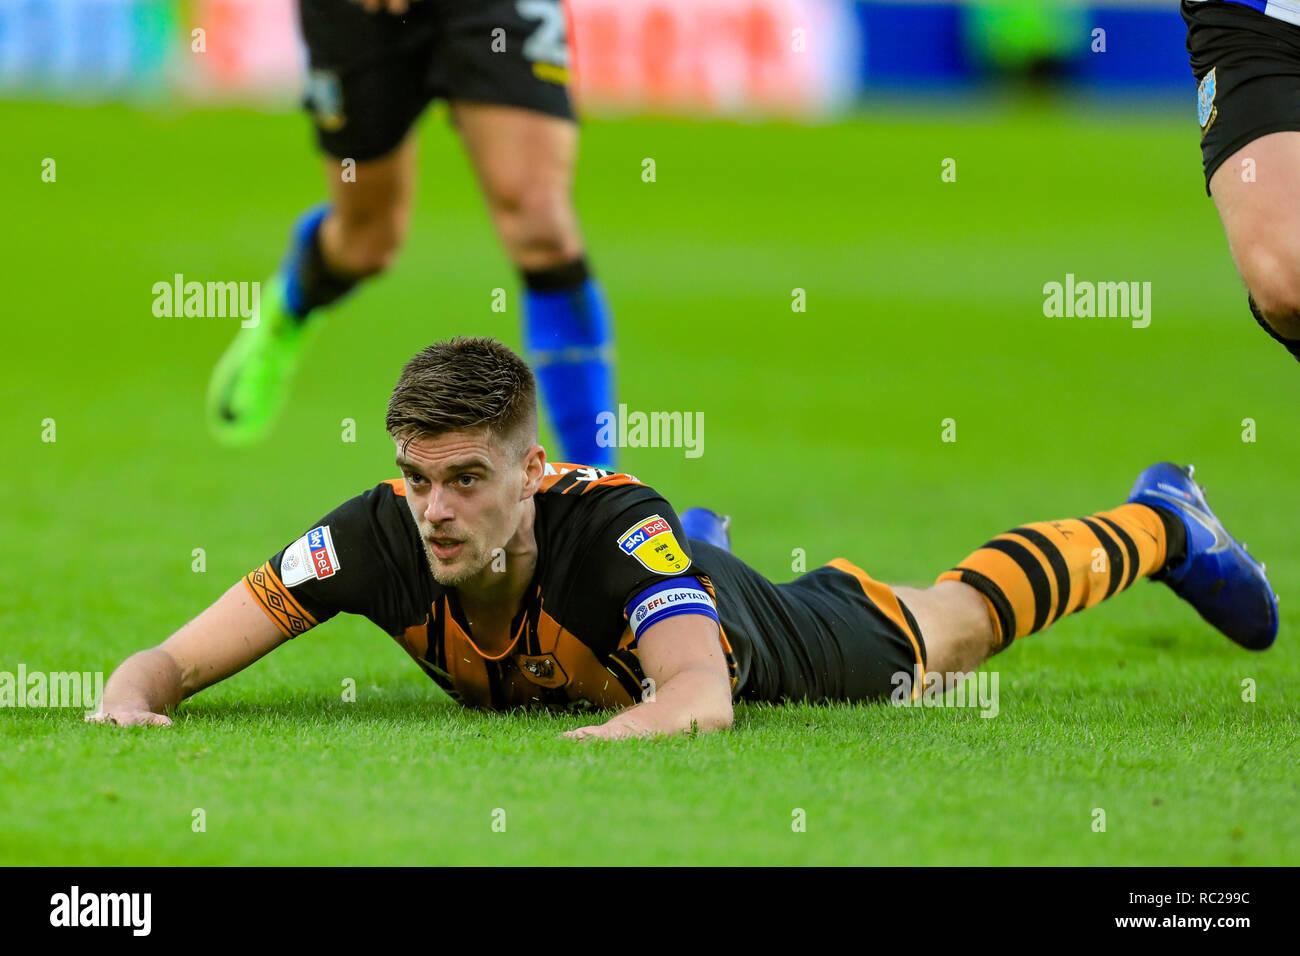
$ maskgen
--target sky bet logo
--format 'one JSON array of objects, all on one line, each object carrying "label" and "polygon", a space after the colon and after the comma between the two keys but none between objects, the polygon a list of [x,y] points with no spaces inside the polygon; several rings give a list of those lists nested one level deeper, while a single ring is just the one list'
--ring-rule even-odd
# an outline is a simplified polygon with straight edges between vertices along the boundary
[{"label": "sky bet logo", "polygon": [[660,517],[656,516],[636,528],[632,533],[628,534],[620,541],[620,545],[626,553],[632,555],[648,538],[671,529],[669,523]]},{"label": "sky bet logo", "polygon": [[151,929],[151,893],[81,893],[78,886],[73,885],[69,893],[57,893],[51,897],[50,925],[56,927],[130,927],[134,936],[149,936]]},{"label": "sky bet logo", "polygon": [[690,560],[676,541],[671,525],[662,516],[655,514],[627,529],[618,539],[618,545],[624,553],[634,558],[650,571],[666,575],[682,573],[690,564]]},{"label": "sky bet logo", "polygon": [[331,550],[325,534],[325,528],[315,528],[308,534],[307,538],[310,557],[318,579],[322,579],[333,575],[337,568],[331,554]]}]

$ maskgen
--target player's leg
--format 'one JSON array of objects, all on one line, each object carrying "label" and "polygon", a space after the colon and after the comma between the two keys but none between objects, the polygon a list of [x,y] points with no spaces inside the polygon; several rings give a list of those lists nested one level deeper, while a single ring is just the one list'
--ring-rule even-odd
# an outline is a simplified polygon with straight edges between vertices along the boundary
[{"label": "player's leg", "polygon": [[404,241],[410,224],[416,188],[417,136],[412,130],[398,146],[384,156],[362,162],[325,155],[321,164],[331,199],[306,212],[292,234],[290,245],[277,278],[284,295],[277,301],[292,324],[301,324],[346,295],[362,280],[379,275],[391,266]]},{"label": "player's leg", "polygon": [[1261,566],[1223,529],[1188,470],[1162,462],[1140,474],[1126,505],[1087,517],[1022,525],[991,540],[926,589],[895,587],[892,591],[914,616],[927,648],[927,671],[968,673],[986,658],[1010,647],[1014,640],[1041,631],[1065,615],[1092,607],[1145,577],[1163,580],[1227,637],[1252,650],[1271,646],[1278,624],[1276,599]]},{"label": "player's leg", "polygon": [[377,159],[356,163],[345,180],[341,174],[342,160],[336,157],[324,157],[323,167],[331,197],[328,213],[320,224],[316,254],[322,271],[324,288],[303,288],[304,300],[300,305],[304,315],[313,308],[328,304],[339,297],[331,286],[346,286],[345,292],[360,279],[379,275],[391,266],[406,238],[413,210],[417,183],[417,137],[413,129],[395,150]]},{"label": "player's leg", "polygon": [[597,444],[597,415],[614,409],[612,324],[605,298],[587,263],[572,197],[573,174],[577,152],[577,125],[572,121],[516,107],[456,101],[451,113],[475,168],[492,221],[523,282],[526,355],[536,371],[565,460],[612,468],[614,450]]},{"label": "player's leg", "polygon": [[551,422],[560,440],[564,460],[612,468],[615,450],[598,444],[597,415],[614,410],[613,333],[606,301],[587,261],[572,198],[578,131],[569,91],[571,55],[568,18],[562,0],[480,0],[450,7],[436,61],[435,84],[451,105],[452,115],[477,174],[492,221],[523,282],[524,351],[536,370]]},{"label": "player's leg", "polygon": [[1210,179],[1210,189],[1226,232],[1233,260],[1249,292],[1249,306],[1259,324],[1294,356],[1300,360],[1300,131],[1280,131],[1258,138],[1227,158]]},{"label": "player's leg", "polygon": [[1228,238],[1232,256],[1247,287],[1249,308],[1262,328],[1300,360],[1300,215],[1295,204],[1300,195],[1300,27],[1238,3],[1182,2],[1182,14],[1188,28],[1187,45],[1198,94],[1197,107],[1207,191],[1213,196]]},{"label": "player's leg", "polygon": [[288,395],[293,374],[316,323],[316,316],[366,279],[389,267],[405,235],[414,197],[416,149],[412,126],[433,95],[427,76],[435,24],[432,8],[424,4],[404,18],[369,13],[347,0],[306,0],[300,5],[302,26],[312,66],[304,104],[313,118],[331,200],[307,210],[296,222],[278,272],[263,287],[258,324],[241,330],[215,368],[208,390],[209,421],[216,436],[235,445],[261,438]]},{"label": "player's leg", "polygon": [[1180,563],[1185,533],[1178,518],[1166,510],[1132,503],[1084,518],[1026,524],[993,538],[927,589],[893,588],[900,600],[913,614],[925,642],[928,672],[948,675],[969,673],[990,657],[1010,647],[1014,640],[1041,631],[1067,614],[1090,608],[1142,578],[1165,571],[1171,556]]},{"label": "player's leg", "polygon": [[451,104],[451,116],[476,173],[491,219],[509,257],[525,276],[571,264],[585,252],[571,195],[578,148],[578,127],[574,121],[515,106],[457,101]]},{"label": "player's leg", "polygon": [[[925,642],[927,671],[947,675],[971,673],[998,650],[999,644],[987,603],[975,588],[957,581],[940,581],[928,589],[895,586],[891,589],[906,608],[910,611]],[[945,678],[945,688],[951,682]]]},{"label": "player's leg", "polygon": [[275,276],[264,287],[258,325],[242,329],[215,369],[209,388],[209,415],[215,433],[228,443],[243,443],[260,437],[287,397],[295,370],[317,315],[356,287],[360,282],[387,269],[401,245],[409,223],[415,188],[416,141],[413,132],[387,156],[355,163],[346,181],[340,176],[341,160],[326,156],[323,164],[332,199],[303,213],[291,233],[289,247]]}]

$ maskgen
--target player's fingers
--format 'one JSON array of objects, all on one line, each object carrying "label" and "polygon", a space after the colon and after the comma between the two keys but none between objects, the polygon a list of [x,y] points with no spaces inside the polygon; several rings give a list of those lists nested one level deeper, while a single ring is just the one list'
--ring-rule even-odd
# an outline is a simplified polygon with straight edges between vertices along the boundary
[{"label": "player's fingers", "polygon": [[145,711],[136,712],[121,712],[90,715],[85,719],[90,722],[105,723],[117,726],[173,726],[172,720],[166,716]]}]

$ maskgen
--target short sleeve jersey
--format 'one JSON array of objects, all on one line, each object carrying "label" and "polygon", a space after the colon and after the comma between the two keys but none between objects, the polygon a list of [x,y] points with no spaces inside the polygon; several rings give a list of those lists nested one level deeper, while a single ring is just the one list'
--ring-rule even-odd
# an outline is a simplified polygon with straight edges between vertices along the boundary
[{"label": "short sleeve jersey", "polygon": [[[454,591],[434,581],[417,526],[406,502],[404,481],[388,480],[337,507],[303,535],[244,578],[250,592],[286,636],[294,637],[342,612],[363,615],[392,636],[441,688],[464,705],[502,709],[520,706],[628,706],[641,700],[647,684],[638,659],[637,641],[645,623],[676,613],[704,613],[716,619],[714,583],[694,562],[677,515],[664,498],[631,476],[579,465],[550,463],[535,499],[537,566],[506,638],[491,646],[472,633]],[[734,692],[737,682],[736,661],[725,630],[720,633]]]}]

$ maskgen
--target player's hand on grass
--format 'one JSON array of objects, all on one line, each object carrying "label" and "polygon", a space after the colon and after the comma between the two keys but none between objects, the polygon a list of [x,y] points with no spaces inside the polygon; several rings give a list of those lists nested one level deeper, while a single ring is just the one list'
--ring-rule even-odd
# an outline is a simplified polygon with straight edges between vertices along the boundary
[{"label": "player's hand on grass", "polygon": [[560,738],[575,739],[595,738],[605,736],[602,732],[604,727],[597,725],[571,730],[558,735]]},{"label": "player's hand on grass", "polygon": [[151,712],[147,710],[119,708],[107,710],[102,709],[85,717],[85,721],[89,723],[111,724],[118,726],[173,726],[173,721],[165,715]]},{"label": "player's hand on grass", "polygon": [[603,724],[586,726],[562,733],[558,737],[572,739],[619,739],[650,736],[656,732],[654,728],[632,716],[629,711],[624,711]]},{"label": "player's hand on grass", "polygon": [[219,599],[157,647],[145,649],[129,656],[109,677],[96,712],[85,715],[85,722],[121,726],[170,727],[174,722],[169,716],[185,699],[243,669],[288,640],[241,581],[231,586]]},{"label": "player's hand on grass", "polygon": [[577,739],[617,739],[636,736],[643,736],[647,732],[625,725],[615,725],[611,723],[600,725],[595,725],[579,728],[559,734],[560,738]]}]

